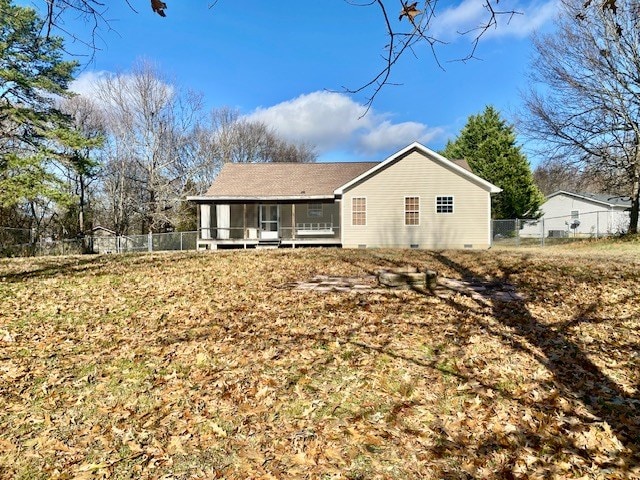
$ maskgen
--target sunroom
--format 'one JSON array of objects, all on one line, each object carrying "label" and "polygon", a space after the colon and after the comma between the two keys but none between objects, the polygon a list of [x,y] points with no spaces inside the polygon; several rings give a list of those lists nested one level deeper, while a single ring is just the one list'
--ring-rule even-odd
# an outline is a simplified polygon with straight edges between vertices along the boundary
[{"label": "sunroom", "polygon": [[318,199],[312,202],[269,198],[260,200],[233,200],[228,199],[213,201],[209,199],[199,201],[198,215],[199,233],[197,244],[199,249],[236,248],[245,248],[269,246],[292,247],[308,245],[340,245],[340,226],[339,203],[332,200]]}]

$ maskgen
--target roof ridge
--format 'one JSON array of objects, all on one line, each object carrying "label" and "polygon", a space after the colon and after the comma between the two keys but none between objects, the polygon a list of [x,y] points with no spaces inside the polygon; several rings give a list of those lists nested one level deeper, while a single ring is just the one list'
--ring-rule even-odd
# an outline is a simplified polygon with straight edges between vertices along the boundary
[{"label": "roof ridge", "polygon": [[229,165],[238,166],[264,166],[287,165],[298,165],[302,166],[311,165],[339,165],[362,164],[377,164],[382,161],[356,161],[344,160],[346,161],[318,162],[250,162],[225,162],[223,166]]}]

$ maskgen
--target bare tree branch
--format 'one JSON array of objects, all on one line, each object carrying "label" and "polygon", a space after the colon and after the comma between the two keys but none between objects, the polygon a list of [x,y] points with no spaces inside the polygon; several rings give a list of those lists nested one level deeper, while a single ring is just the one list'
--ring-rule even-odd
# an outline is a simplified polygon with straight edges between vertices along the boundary
[{"label": "bare tree branch", "polygon": [[[358,3],[351,0],[344,0],[351,5],[362,7],[377,7],[380,11],[388,41],[383,54],[383,67],[369,81],[357,88],[353,89],[343,87],[347,93],[356,94],[365,91],[371,92],[365,103],[366,109],[363,116],[368,112],[377,96],[384,87],[397,84],[391,82],[392,71],[397,63],[410,51],[417,58],[414,48],[419,45],[427,45],[438,68],[444,70],[436,49],[437,45],[446,45],[447,42],[434,36],[429,33],[437,19],[438,7],[438,0],[425,0],[421,2],[414,2],[410,4],[403,0],[397,0],[398,3],[382,0],[374,0],[364,3]],[[467,61],[475,57],[476,50],[481,39],[490,28],[497,28],[497,19],[502,16],[506,16],[510,21],[513,16],[520,13],[513,10],[498,10],[494,8],[493,3],[498,4],[499,0],[483,0],[483,5],[487,12],[486,17],[479,26],[468,31],[457,33],[463,36],[472,33],[476,34],[472,42],[469,54],[457,60]],[[392,21],[388,9],[391,5],[399,7],[400,11],[398,22]]]},{"label": "bare tree branch", "polygon": [[[392,82],[392,72],[399,61],[408,54],[418,57],[415,48],[421,45],[427,46],[438,68],[443,69],[436,48],[447,43],[431,33],[438,20],[437,14],[444,9],[437,0],[424,0],[410,3],[405,0],[344,0],[350,6],[366,8],[375,8],[380,12],[381,26],[387,38],[387,44],[383,47],[382,66],[367,82],[356,88],[343,87],[343,91],[352,94],[368,92],[365,115],[384,86],[398,85]],[[95,38],[101,28],[109,28],[109,23],[104,16],[106,5],[99,0],[45,0],[47,5],[47,36],[56,28],[78,41],[82,41],[76,34],[65,29],[62,14],[66,12],[75,12],[92,25],[91,42],[82,42],[95,50],[96,46]],[[508,21],[520,12],[513,10],[498,10],[497,6],[500,0],[481,0],[487,13],[478,26],[467,31],[457,32],[461,36],[474,34],[468,54],[457,60],[466,61],[474,58],[481,38],[492,28],[498,28],[498,17],[507,17]],[[150,9],[164,18],[169,5],[161,0],[150,0]],[[217,5],[219,0],[208,1],[209,10]],[[398,20],[389,12],[399,10]],[[134,12],[135,11],[129,0],[124,0]],[[613,0],[599,0],[609,2]]]}]

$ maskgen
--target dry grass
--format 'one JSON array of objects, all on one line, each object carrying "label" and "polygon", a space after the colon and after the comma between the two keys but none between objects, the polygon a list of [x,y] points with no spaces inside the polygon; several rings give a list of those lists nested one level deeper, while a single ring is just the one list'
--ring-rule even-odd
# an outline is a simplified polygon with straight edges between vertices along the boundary
[{"label": "dry grass", "polygon": [[[640,262],[637,255],[573,255],[569,250],[462,252],[315,250],[165,254],[0,260],[0,478],[321,478],[325,479],[414,478],[640,478],[640,303]],[[360,276],[383,266],[410,265],[437,270],[442,275],[512,283],[527,301],[506,303],[454,294],[444,299],[409,290],[369,294],[297,292],[283,286],[318,274]]]}]

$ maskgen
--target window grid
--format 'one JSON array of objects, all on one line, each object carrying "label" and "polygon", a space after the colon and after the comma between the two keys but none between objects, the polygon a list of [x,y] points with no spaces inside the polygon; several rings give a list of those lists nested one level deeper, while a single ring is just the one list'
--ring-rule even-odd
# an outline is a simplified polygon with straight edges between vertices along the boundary
[{"label": "window grid", "polygon": [[308,204],[308,209],[307,213],[308,217],[322,217],[323,213],[323,207],[322,203],[310,203],[312,204]]},{"label": "window grid", "polygon": [[361,225],[366,225],[366,198],[362,197],[354,197],[352,200],[352,225],[356,226]]},{"label": "window grid", "polygon": [[437,196],[436,199],[436,213],[441,214],[450,214],[454,213],[454,196]]},{"label": "window grid", "polygon": [[420,209],[420,201],[419,197],[405,197],[405,225],[409,226],[412,225],[419,225]]},{"label": "window grid", "polygon": [[579,211],[577,210],[572,210],[571,213],[571,219],[579,219]]}]

